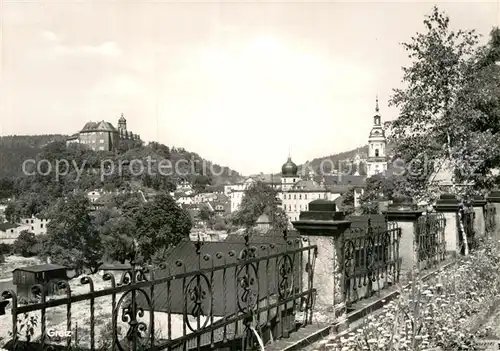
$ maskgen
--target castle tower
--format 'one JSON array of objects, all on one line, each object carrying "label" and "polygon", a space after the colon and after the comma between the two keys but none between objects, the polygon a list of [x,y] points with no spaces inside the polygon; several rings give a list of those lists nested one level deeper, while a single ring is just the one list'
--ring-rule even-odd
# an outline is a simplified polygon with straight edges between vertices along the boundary
[{"label": "castle tower", "polygon": [[378,96],[376,102],[375,114],[373,118],[373,124],[368,140],[368,157],[366,162],[367,166],[367,176],[370,177],[378,173],[382,173],[387,170],[386,147],[386,141],[385,132],[381,123],[381,118],[379,111]]},{"label": "castle tower", "polygon": [[124,116],[122,112],[121,116],[118,121],[118,130],[120,134],[120,135],[125,134],[126,134],[127,130],[127,126],[126,119],[125,120]]}]

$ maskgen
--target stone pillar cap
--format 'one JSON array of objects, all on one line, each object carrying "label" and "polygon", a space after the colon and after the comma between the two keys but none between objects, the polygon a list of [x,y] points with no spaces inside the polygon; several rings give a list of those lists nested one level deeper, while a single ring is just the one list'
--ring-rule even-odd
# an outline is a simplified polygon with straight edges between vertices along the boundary
[{"label": "stone pillar cap", "polygon": [[485,198],[483,196],[479,195],[474,195],[472,198],[471,205],[475,207],[484,206],[485,206],[487,202]]},{"label": "stone pillar cap", "polygon": [[458,212],[461,206],[461,204],[457,198],[454,194],[446,193],[441,195],[439,199],[436,202],[436,206],[435,204],[434,209],[438,212]]},{"label": "stone pillar cap", "polygon": [[394,199],[392,204],[389,205],[386,211],[383,212],[389,221],[414,221],[423,214],[423,210],[418,209],[418,205],[414,203],[412,198],[407,196],[401,196]]},{"label": "stone pillar cap", "polygon": [[500,189],[496,188],[489,193],[489,194],[486,199],[487,199],[488,202],[495,203],[500,203]]},{"label": "stone pillar cap", "polygon": [[339,235],[347,228],[351,225],[351,221],[345,219],[345,214],[336,210],[335,202],[320,199],[309,202],[309,211],[302,211],[299,216],[299,220],[292,222],[293,226],[299,231],[301,235],[319,235],[334,236]]}]

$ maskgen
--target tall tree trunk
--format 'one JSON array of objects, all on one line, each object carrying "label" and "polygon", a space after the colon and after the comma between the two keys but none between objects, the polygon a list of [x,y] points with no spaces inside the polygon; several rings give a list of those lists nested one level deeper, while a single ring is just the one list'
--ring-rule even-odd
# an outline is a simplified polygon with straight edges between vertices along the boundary
[{"label": "tall tree trunk", "polygon": [[[452,189],[452,193],[458,196],[458,190],[456,186],[455,167],[456,167],[454,163],[452,158],[451,145],[451,140],[450,135],[447,131],[447,145],[448,157],[449,165],[452,165],[451,169],[452,173],[451,175]],[[459,234],[461,239],[464,246],[464,254],[468,256],[469,250],[467,236],[465,230],[463,221],[464,219],[462,211],[459,211],[458,215],[459,225]]]},{"label": "tall tree trunk", "polygon": [[461,235],[463,241],[464,249],[464,255],[468,255],[469,253],[469,249],[467,237],[465,230],[464,223],[464,216],[462,215],[462,211],[459,211],[459,227]]}]

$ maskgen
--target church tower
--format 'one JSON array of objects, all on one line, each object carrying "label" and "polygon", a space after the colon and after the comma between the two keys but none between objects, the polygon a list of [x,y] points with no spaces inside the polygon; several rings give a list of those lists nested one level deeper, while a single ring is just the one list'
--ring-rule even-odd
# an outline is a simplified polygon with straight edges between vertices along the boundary
[{"label": "church tower", "polygon": [[281,190],[285,192],[291,189],[295,183],[299,180],[298,169],[297,165],[292,161],[290,156],[289,155],[287,162],[282,166],[281,183]]},{"label": "church tower", "polygon": [[375,114],[373,118],[373,124],[368,140],[368,157],[366,162],[367,166],[367,176],[370,177],[378,173],[382,173],[387,170],[386,147],[386,141],[385,132],[381,123],[381,118],[379,111],[378,96],[376,102]]}]

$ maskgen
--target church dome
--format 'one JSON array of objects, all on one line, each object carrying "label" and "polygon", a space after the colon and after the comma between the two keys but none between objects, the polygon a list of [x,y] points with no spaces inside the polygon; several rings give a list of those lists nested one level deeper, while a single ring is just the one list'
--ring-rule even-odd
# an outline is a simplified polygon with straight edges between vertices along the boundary
[{"label": "church dome", "polygon": [[296,164],[292,162],[291,157],[288,157],[288,159],[286,163],[282,165],[282,176],[297,176],[298,170],[298,168]]},{"label": "church dome", "polygon": [[119,122],[126,122],[126,120],[123,113],[122,112],[120,119],[119,117]]}]

